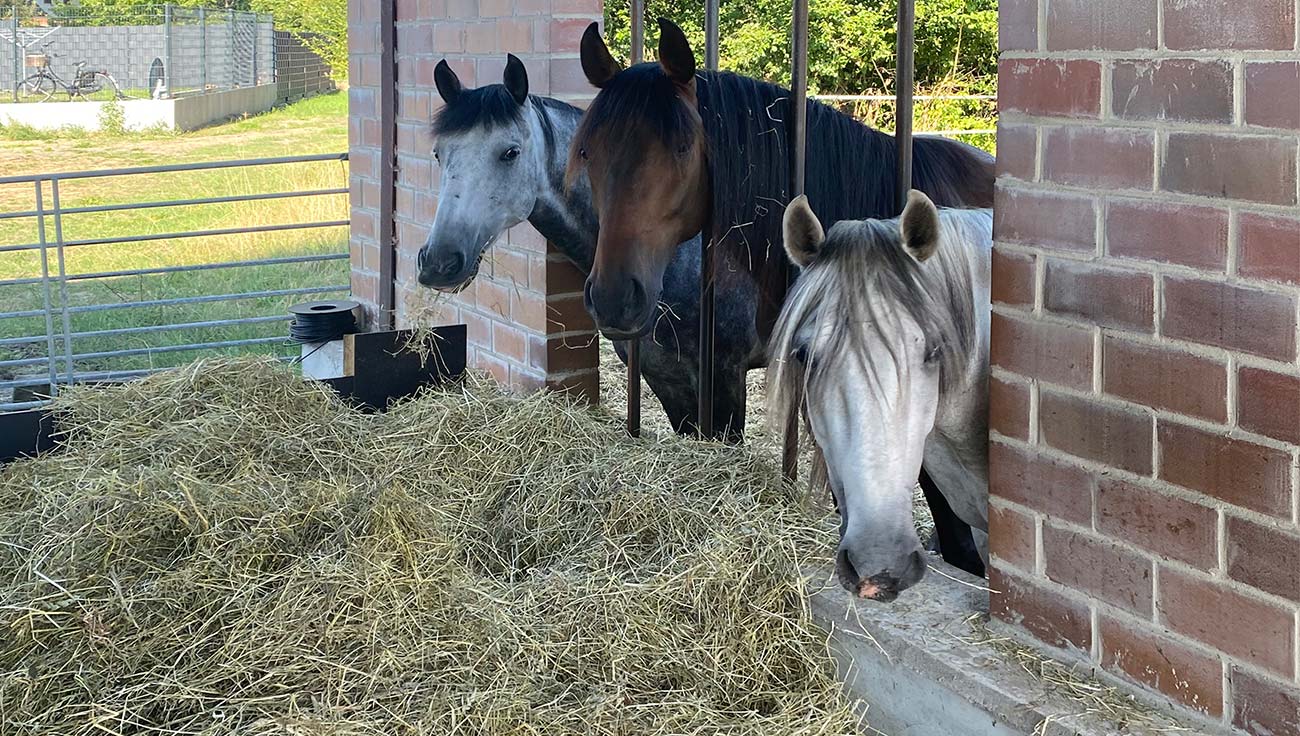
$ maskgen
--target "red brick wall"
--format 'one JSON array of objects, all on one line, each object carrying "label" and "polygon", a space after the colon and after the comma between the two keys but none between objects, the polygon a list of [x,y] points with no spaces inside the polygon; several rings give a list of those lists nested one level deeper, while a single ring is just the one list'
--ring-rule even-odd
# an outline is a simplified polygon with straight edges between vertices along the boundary
[{"label": "red brick wall", "polygon": [[1110,672],[1158,691],[1181,705],[1253,734],[1300,734],[1300,546],[1297,453],[1300,448],[1300,366],[1297,362],[1297,305],[1300,300],[1300,212],[1297,208],[1300,54],[1297,50],[1297,0],[1003,0],[1001,11],[999,178],[995,223],[991,477],[994,614],[1053,645],[1073,647]]},{"label": "red brick wall", "polygon": [[[454,297],[439,297],[416,283],[416,255],[427,237],[437,204],[437,166],[432,156],[431,115],[442,105],[432,77],[437,62],[445,57],[466,86],[500,83],[507,51],[520,57],[529,69],[530,92],[582,103],[594,95],[581,70],[576,46],[586,25],[602,16],[602,0],[396,0],[397,45],[397,181],[395,221],[397,230],[396,325],[465,323],[468,328],[470,366],[491,372],[500,382],[527,390],[544,386],[585,391],[592,399],[598,395],[597,353],[594,326],[581,304],[582,274],[527,224],[516,227],[492,246],[473,285]],[[378,232],[379,168],[383,159],[378,101],[382,70],[379,61],[379,5],[394,0],[349,0],[350,77],[350,121],[353,295],[373,310],[377,304],[380,237]]]}]

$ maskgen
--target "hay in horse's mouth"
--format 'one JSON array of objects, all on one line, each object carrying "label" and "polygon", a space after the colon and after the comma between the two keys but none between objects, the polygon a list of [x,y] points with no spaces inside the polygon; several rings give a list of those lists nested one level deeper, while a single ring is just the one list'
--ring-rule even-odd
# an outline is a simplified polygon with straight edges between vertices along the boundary
[{"label": "hay in horse's mouth", "polygon": [[781,483],[773,461],[743,449],[663,437],[654,442],[629,440],[615,418],[547,395],[516,399],[479,383],[425,394],[380,415],[364,415],[270,361],[208,360],[120,387],[72,389],[55,404],[60,427],[69,432],[64,451],[0,469],[0,592],[6,726],[14,733],[98,734],[97,722],[172,733],[684,733],[806,734],[859,732],[859,723],[833,676],[824,633],[813,624],[804,602],[804,566],[823,566],[834,538]]}]

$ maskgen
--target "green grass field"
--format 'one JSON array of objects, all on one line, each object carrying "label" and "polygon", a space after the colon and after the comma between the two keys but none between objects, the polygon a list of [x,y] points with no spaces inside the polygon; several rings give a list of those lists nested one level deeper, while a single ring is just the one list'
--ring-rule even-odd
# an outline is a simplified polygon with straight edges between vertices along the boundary
[{"label": "green grass field", "polygon": [[[118,136],[92,135],[73,130],[45,133],[0,126],[0,151],[7,175],[61,172],[339,152],[347,150],[346,94],[335,94],[306,100],[259,116],[187,134],[155,133]],[[61,206],[65,208],[348,187],[346,162],[317,163],[67,181],[60,191]],[[65,269],[70,274],[77,274],[347,252],[347,227],[336,228],[160,240],[141,243],[92,245],[66,248]],[[66,215],[62,223],[64,240],[120,237],[347,219],[347,194],[303,198]],[[71,305],[90,305],[347,284],[349,264],[344,260],[132,276],[68,283],[67,302]],[[74,333],[176,323],[283,315],[289,305],[314,297],[284,297],[100,311],[70,316]],[[79,338],[73,341],[74,353],[149,349],[189,343],[280,337],[287,332],[286,322],[268,322],[182,331]],[[192,350],[77,360],[77,370],[132,370],[185,363],[196,357]],[[0,286],[0,312],[40,309],[45,298],[40,284]],[[0,253],[0,280],[33,278],[42,275],[39,251]],[[36,218],[0,219],[0,246],[37,243],[40,233]],[[0,213],[35,210],[34,184],[0,185]],[[45,334],[44,317],[0,319],[0,339]],[[0,361],[35,359],[46,355],[44,343],[0,346]],[[0,365],[0,381],[46,372],[42,365]],[[232,350],[292,354],[296,347],[277,342]],[[46,238],[55,237],[54,218],[46,217]],[[52,208],[51,192],[46,186],[45,208]],[[57,274],[57,263],[51,250],[49,268]]]}]

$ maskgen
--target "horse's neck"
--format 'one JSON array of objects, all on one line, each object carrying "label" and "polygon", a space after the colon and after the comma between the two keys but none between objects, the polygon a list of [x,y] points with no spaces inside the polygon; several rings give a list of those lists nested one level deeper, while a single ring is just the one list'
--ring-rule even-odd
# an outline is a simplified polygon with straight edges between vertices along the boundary
[{"label": "horse's neck", "polygon": [[[991,248],[989,233],[992,224],[981,219],[976,226],[963,227],[961,220],[986,217],[984,213],[950,211],[943,215],[949,219],[948,236],[941,246],[942,254],[925,265],[936,269],[932,276],[945,281],[960,279],[969,284],[969,288],[947,289],[946,284],[931,291],[949,294],[960,293],[963,300],[968,300],[971,340],[969,352],[963,364],[963,376],[941,390],[935,430],[944,436],[955,452],[964,457],[967,466],[986,475],[987,421],[989,367]],[[968,237],[977,232],[984,233],[979,237]]]},{"label": "horse's neck", "polygon": [[[543,158],[545,176],[529,221],[533,226],[584,271],[590,271],[594,258],[597,230],[596,220],[591,201],[590,185],[585,176],[579,177],[567,191],[564,182],[569,147],[581,116],[581,111],[570,106],[547,105],[535,100],[532,106],[533,114],[529,117],[534,139],[546,143]],[[551,136],[543,127],[549,126]]]}]

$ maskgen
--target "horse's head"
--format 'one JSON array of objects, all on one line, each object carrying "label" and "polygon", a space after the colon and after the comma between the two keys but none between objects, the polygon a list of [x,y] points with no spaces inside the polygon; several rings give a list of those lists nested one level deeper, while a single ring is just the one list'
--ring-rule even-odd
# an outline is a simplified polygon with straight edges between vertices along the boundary
[{"label": "horse's head", "polygon": [[594,265],[585,287],[586,306],[602,330],[610,337],[627,338],[648,331],[662,287],[664,272],[678,244],[699,234],[707,219],[709,200],[706,142],[696,100],[694,56],[681,29],[662,18],[658,61],[620,70],[593,23],[587,30],[581,42],[581,63],[588,80],[601,90],[587,110],[571,147],[568,169],[570,179],[585,171],[589,176],[599,229]]},{"label": "horse's head", "polygon": [[445,60],[435,67],[435,84],[445,104],[434,119],[435,153],[441,172],[437,209],[432,229],[418,256],[420,284],[441,289],[457,289],[470,281],[476,274],[485,249],[504,231],[526,220],[533,211],[547,173],[542,129],[528,93],[527,73],[520,59],[509,55],[502,84],[466,90]]},{"label": "horse's head", "polygon": [[[934,426],[940,398],[941,374],[950,371],[944,352],[952,345],[943,317],[935,313],[937,298],[929,294],[921,263],[934,255],[940,243],[941,226],[937,209],[923,193],[913,191],[900,221],[842,221],[825,233],[804,197],[797,198],[786,210],[784,224],[785,247],[791,260],[803,269],[774,331],[771,356],[773,416],[783,417],[802,408],[815,439],[827,481],[841,515],[841,538],[835,561],[840,582],[854,594],[887,602],[924,577],[927,563],[913,523],[912,500],[927,438]],[[804,404],[795,405],[801,392]]]}]

